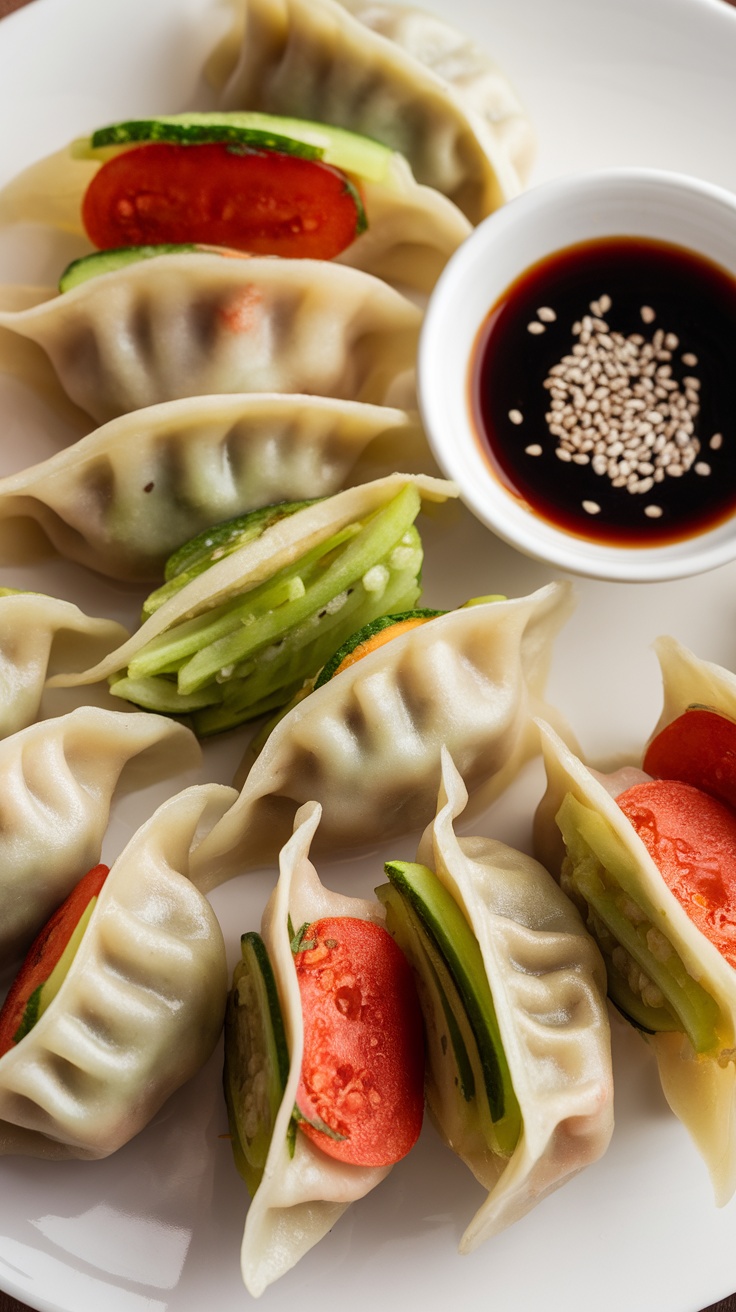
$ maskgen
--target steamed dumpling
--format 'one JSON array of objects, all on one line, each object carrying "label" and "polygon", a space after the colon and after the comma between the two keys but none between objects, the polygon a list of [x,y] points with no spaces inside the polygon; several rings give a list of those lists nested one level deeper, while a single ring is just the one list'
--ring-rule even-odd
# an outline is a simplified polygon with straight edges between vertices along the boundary
[{"label": "steamed dumpling", "polygon": [[571,606],[568,586],[553,583],[526,598],[475,605],[447,613],[396,638],[335,676],[294,707],[276,726],[244,781],[239,800],[203,843],[197,858],[202,878],[210,885],[271,858],[288,836],[296,809],[307,800],[318,800],[324,809],[317,842],[322,850],[351,849],[374,842],[377,824],[384,839],[427,825],[433,814],[439,784],[441,747],[447,745],[468,788],[484,802],[504,789],[524,762],[538,750],[538,736],[532,717],[540,712],[553,641]]},{"label": "steamed dumpling", "polygon": [[197,764],[201,755],[193,734],[186,727],[161,717],[140,713],[126,714],[86,706],[52,720],[30,726],[0,743],[0,963],[6,968],[22,954],[36,932],[66,896],[82,874],[98,862],[115,789],[126,766],[135,762],[138,768],[132,773],[138,786]]},{"label": "steamed dumpling", "polygon": [[[337,257],[338,262],[427,293],[434,284],[445,263],[470,232],[471,224],[453,203],[434,189],[417,184],[405,159],[396,153],[385,155],[382,177],[355,177],[365,209],[368,228]],[[95,154],[88,142],[77,141],[28,167],[0,191],[0,224],[27,222],[50,225],[82,237],[86,236],[82,218],[82,200],[102,162],[103,154]]]},{"label": "steamed dumpling", "polygon": [[322,261],[269,258],[228,259],[212,253],[158,256],[91,279],[61,296],[26,310],[0,313],[0,325],[36,343],[46,351],[68,396],[100,424],[139,408],[182,397],[243,392],[292,392],[379,404],[412,403],[412,380],[421,313],[416,306],[381,281],[358,271]]},{"label": "steamed dumpling", "polygon": [[454,825],[466,808],[467,791],[448,751],[442,750],[442,778],[436,816],[421,840],[416,861],[432,871],[460,909],[479,946],[521,1121],[521,1134],[509,1156],[493,1151],[479,1131],[479,1119],[470,1102],[458,1098],[446,1016],[429,1006],[427,1102],[440,1135],[465,1162],[489,1194],[462,1236],[460,1252],[468,1252],[518,1219],[565,1181],[600,1157],[607,1148],[613,1128],[613,1086],[604,963],[576,910],[541,864],[489,837],[457,837]]},{"label": "steamed dumpling", "polygon": [[0,587],[0,739],[32,723],[38,714],[46,678],[59,670],[83,667],[121,643],[128,635],[122,625],[110,620],[89,617],[73,603],[35,593],[11,592],[4,596]]},{"label": "steamed dumpling", "polygon": [[102,1158],[139,1133],[170,1094],[200,1068],[213,1050],[221,1029],[227,988],[227,970],[222,933],[212,908],[187,877],[198,833],[228,806],[232,791],[217,784],[188,789],[166,802],[134,836],[110,870],[80,944],[61,988],[32,1029],[0,1059],[0,1154],[20,1153],[48,1157]]},{"label": "steamed dumpling", "polygon": [[225,85],[221,99],[225,108],[246,108],[330,122],[384,142],[407,158],[418,181],[445,193],[475,224],[518,191],[531,157],[531,132],[525,114],[504,76],[475,44],[440,19],[414,9],[362,0],[240,0],[238,21],[210,64],[214,80]]},{"label": "steamed dumpling", "polygon": [[300,808],[295,820],[294,832],[279,855],[280,877],[263,916],[262,935],[271,963],[279,995],[290,1060],[289,1075],[275,1122],[263,1176],[248,1209],[241,1251],[242,1276],[249,1292],[255,1297],[290,1268],[329,1231],[350,1203],[364,1196],[388,1174],[391,1166],[357,1166],[326,1156],[305,1134],[297,1133],[294,1148],[290,1152],[288,1134],[301,1073],[305,1029],[288,925],[299,927],[323,918],[346,916],[383,924],[383,910],[377,902],[339,895],[323,887],[308,855],[320,818],[320,807],[313,803]]},{"label": "steamed dumpling", "polygon": [[[183,543],[210,526],[264,505],[330,495],[346,483],[370,474],[371,457],[392,469],[424,454],[426,448],[416,420],[402,410],[306,395],[255,394],[208,396],[169,402],[118,418],[43,463],[0,480],[0,519],[35,519],[60,553],[99,572],[127,580],[160,578],[167,558]],[[108,648],[119,645],[127,634],[108,644]]]}]

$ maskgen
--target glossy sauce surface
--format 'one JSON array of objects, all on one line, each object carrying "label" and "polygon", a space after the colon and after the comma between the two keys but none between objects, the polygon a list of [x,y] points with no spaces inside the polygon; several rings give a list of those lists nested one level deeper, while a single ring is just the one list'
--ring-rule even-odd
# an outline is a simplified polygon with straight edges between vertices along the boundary
[{"label": "glossy sauce surface", "polygon": [[557,252],[525,272],[491,310],[478,335],[469,371],[469,401],[478,443],[497,478],[534,513],[567,532],[598,542],[623,546],[656,545],[696,535],[728,519],[736,509],[736,281],[716,265],[678,247],[644,239],[617,237],[577,245]]}]

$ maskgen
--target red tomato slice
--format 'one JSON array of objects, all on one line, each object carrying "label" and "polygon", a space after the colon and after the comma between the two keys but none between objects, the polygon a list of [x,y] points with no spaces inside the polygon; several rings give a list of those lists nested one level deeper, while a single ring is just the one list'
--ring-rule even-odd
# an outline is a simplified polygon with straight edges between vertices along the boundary
[{"label": "red tomato slice", "polygon": [[0,1056],[4,1055],[15,1043],[14,1037],[21,1024],[31,995],[48,979],[63,953],[90,900],[98,895],[110,868],[105,865],[97,865],[84,876],[49,920],[33,942],[0,1012]]},{"label": "red tomato slice", "polygon": [[341,1161],[363,1166],[385,1166],[395,1163],[409,1151],[419,1135],[423,1113],[424,1052],[422,1018],[410,966],[388,932],[379,925],[352,918],[323,919],[307,928],[295,959],[304,1019],[305,1040],[301,1077],[296,1099],[298,1110],[311,1122],[324,1123],[336,1138],[303,1121],[299,1127],[326,1154]]},{"label": "red tomato slice", "polygon": [[82,211],[84,225],[91,242],[100,249],[153,244],[205,243],[258,254],[331,259],[351,244],[360,230],[363,217],[356,191],[340,171],[318,162],[275,152],[240,154],[223,144],[185,146],[159,143],[141,146],[121,153],[103,164],[86,191]]},{"label": "red tomato slice", "polygon": [[736,966],[736,814],[716,799],[688,784],[673,780],[656,780],[636,785],[620,795],[616,801],[639,835],[668,886],[696,926],[714,945],[732,966]]},{"label": "red tomato slice", "polygon": [[643,769],[655,778],[676,779],[691,784],[736,808],[736,723],[714,711],[693,706],[667,726],[653,739],[645,754]]}]

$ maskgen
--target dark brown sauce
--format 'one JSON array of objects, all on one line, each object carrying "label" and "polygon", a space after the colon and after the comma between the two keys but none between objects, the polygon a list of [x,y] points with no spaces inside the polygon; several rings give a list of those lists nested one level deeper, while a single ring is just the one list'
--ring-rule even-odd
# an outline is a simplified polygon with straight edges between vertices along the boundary
[{"label": "dark brown sauce", "polygon": [[[620,237],[585,243],[558,252],[526,271],[492,308],[478,335],[470,372],[470,402],[478,442],[496,477],[537,515],[565,531],[592,541],[624,546],[659,545],[701,534],[729,518],[736,510],[736,281],[718,266],[682,248],[644,239]],[[593,383],[592,394],[570,378],[583,360],[582,380]],[[564,438],[549,431],[561,415],[569,421]],[[595,423],[583,404],[598,397],[598,417]],[[652,441],[644,453],[649,434],[641,431],[653,412]],[[603,299],[604,312],[594,314],[589,307]],[[585,316],[606,328],[584,326]],[[576,365],[560,363],[571,359],[576,345]],[[544,328],[531,333],[527,325],[536,323]]]}]

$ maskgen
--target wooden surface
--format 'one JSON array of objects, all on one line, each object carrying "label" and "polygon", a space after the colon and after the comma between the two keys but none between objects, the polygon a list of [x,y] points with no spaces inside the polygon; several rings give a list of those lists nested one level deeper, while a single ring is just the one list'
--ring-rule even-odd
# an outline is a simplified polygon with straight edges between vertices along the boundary
[{"label": "wooden surface", "polygon": [[[0,1312],[29,1312],[27,1305],[22,1304],[0,1290]],[[701,1312],[736,1312],[736,1294],[735,1294],[718,1303],[711,1305]],[[30,0],[0,0],[0,19],[15,10],[30,2]],[[727,3],[736,4],[736,0],[726,0]],[[635,1312],[646,1312],[646,1309],[635,1309]],[[692,1312],[698,1312],[694,1308]],[[104,4],[104,0],[99,1]]]}]

